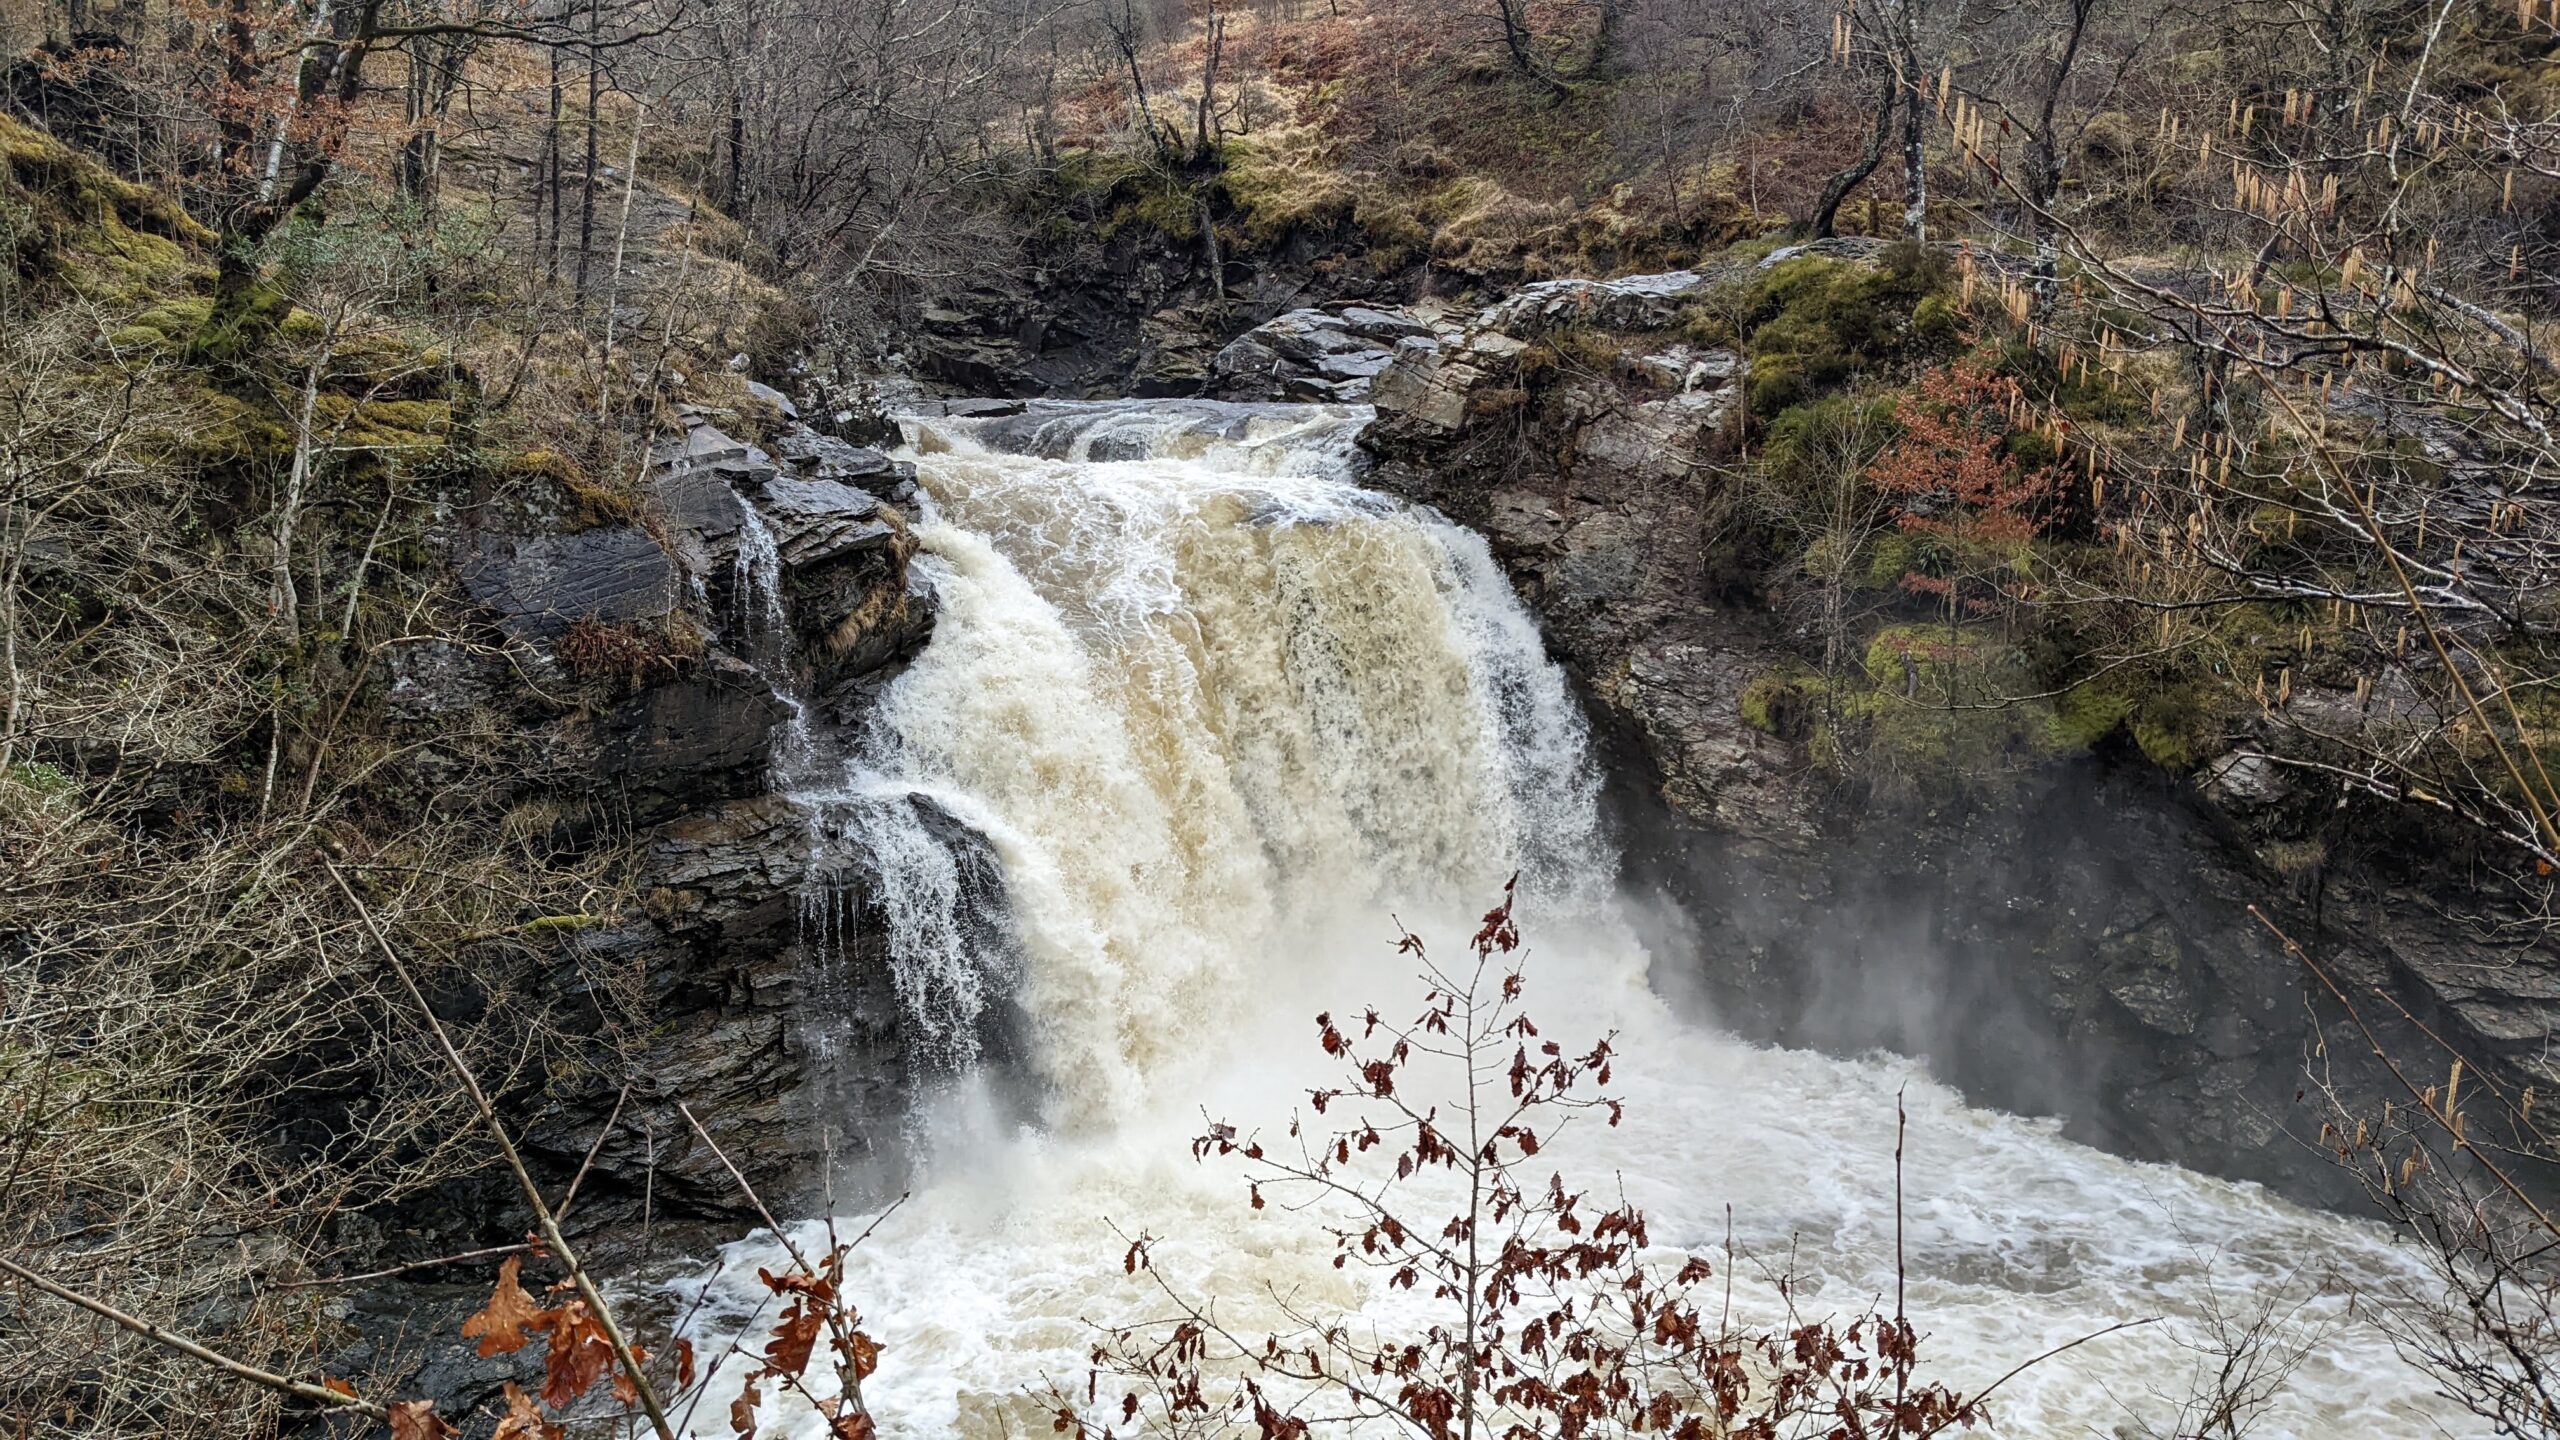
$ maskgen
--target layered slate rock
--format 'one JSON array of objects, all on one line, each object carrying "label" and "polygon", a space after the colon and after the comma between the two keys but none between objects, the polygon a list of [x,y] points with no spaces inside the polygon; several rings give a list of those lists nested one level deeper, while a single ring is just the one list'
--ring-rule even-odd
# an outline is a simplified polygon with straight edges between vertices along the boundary
[{"label": "layered slate rock", "polygon": [[[914,495],[914,468],[873,447],[858,445],[795,422],[774,438],[772,451],[734,439],[702,417],[695,417],[683,440],[660,449],[650,476],[674,549],[714,602],[715,613],[748,644],[766,605],[779,600],[817,693],[841,712],[885,677],[883,670],[915,654],[929,637],[936,611],[930,586],[909,567],[915,540],[895,502]],[[741,548],[756,531],[771,542],[781,574],[762,578]],[[756,585],[779,585],[778,598],[745,592]],[[1019,409],[1019,402],[995,402],[998,410]]]},{"label": "layered slate rock", "polygon": [[1356,403],[1368,397],[1374,379],[1388,367],[1400,343],[1435,340],[1434,328],[1406,312],[1382,307],[1346,305],[1328,309],[1307,308],[1289,311],[1253,328],[1220,350],[1209,367],[1207,394],[1224,400]]},{"label": "layered slate rock", "polygon": [[614,623],[666,619],[681,606],[682,574],[675,562],[646,530],[625,524],[565,534],[473,534],[467,538],[457,568],[470,596],[496,613],[508,634],[522,641],[554,643],[578,620]]},{"label": "layered slate rock", "polygon": [[773,760],[774,728],[788,712],[768,677],[734,657],[714,653],[667,683],[650,686],[597,721],[599,771],[617,783],[635,822],[658,823],[709,804],[761,793]]},{"label": "layered slate rock", "polygon": [[[759,1189],[778,1203],[808,1192],[824,1162],[898,1133],[911,1073],[897,997],[887,978],[882,882],[855,852],[820,835],[806,803],[775,790],[777,739],[796,711],[814,725],[855,722],[870,694],[931,635],[931,588],[908,566],[915,540],[895,499],[914,495],[914,470],[883,452],[794,421],[788,403],[759,397],[784,423],[750,442],[713,414],[688,413],[684,435],[657,448],[644,475],[650,522],[583,529],[464,530],[453,545],[458,578],[516,649],[512,658],[419,649],[388,658],[391,706],[406,723],[431,728],[471,712],[513,705],[525,730],[552,727],[556,753],[580,758],[590,782],[563,790],[553,844],[571,847],[618,835],[638,847],[646,914],[578,934],[574,947],[594,963],[547,971],[567,1013],[601,1017],[616,1007],[571,994],[595,973],[644,976],[654,1029],[626,1097],[614,1076],[554,1083],[549,1110],[526,1125],[528,1147],[576,1159],[620,1107],[580,1198],[586,1224],[606,1225],[650,1195],[661,1216],[744,1214],[734,1182],[674,1107],[688,1103]],[[579,622],[627,628],[667,643],[630,673],[587,675],[561,657]],[[845,953],[819,965],[803,913],[816,893],[841,912],[820,930]],[[985,842],[944,816],[940,842],[962,851]],[[550,715],[550,686],[579,695],[579,705]],[[794,694],[821,698],[828,713],[814,718]],[[523,674],[544,675],[544,693],[526,694]]]},{"label": "layered slate rock", "polygon": [[1680,306],[1706,294],[1718,277],[1702,271],[1687,270],[1609,280],[1561,279],[1526,286],[1484,312],[1477,325],[1525,339],[1571,326],[1614,330],[1656,330],[1666,328],[1676,319]]}]

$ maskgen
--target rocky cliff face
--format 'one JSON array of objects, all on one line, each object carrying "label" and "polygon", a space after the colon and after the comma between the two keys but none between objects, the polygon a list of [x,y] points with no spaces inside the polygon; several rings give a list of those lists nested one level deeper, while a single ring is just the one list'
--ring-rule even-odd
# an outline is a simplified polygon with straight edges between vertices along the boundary
[{"label": "rocky cliff face", "polygon": [[1103,188],[1062,202],[1078,221],[1073,239],[1034,248],[1033,269],[1019,278],[987,278],[968,290],[942,295],[920,313],[918,328],[901,339],[898,361],[917,376],[952,393],[976,396],[1105,398],[1217,394],[1241,358],[1222,354],[1238,331],[1325,302],[1386,301],[1396,287],[1350,256],[1361,248],[1356,232],[1299,228],[1261,249],[1214,252],[1195,235],[1171,234],[1131,215],[1127,197]]},{"label": "rocky cliff face", "polygon": [[[2267,1182],[2304,1197],[2344,1203],[2356,1190],[2313,1143],[2322,1113],[2304,1097],[2309,1059],[2352,1097],[2405,1098],[2251,911],[2261,906],[2350,986],[2379,986],[2522,1087],[2559,1079],[2538,1047],[2559,1015],[2560,961],[2519,926],[2500,939],[2461,877],[2429,864],[2359,862],[2336,847],[2310,877],[2268,861],[2323,821],[2263,766],[2228,758],[2176,775],[2115,744],[2033,767],[1995,804],[1957,792],[1885,805],[1835,783],[1755,700],[1754,683],[1820,652],[1809,630],[1720,579],[1718,547],[1733,516],[1747,360],[1684,337],[1679,307],[1729,294],[1795,250],[1757,263],[1611,282],[1562,281],[1532,287],[1439,335],[1404,337],[1372,382],[1376,482],[1482,529],[1547,624],[1552,646],[1583,682],[1618,764],[1631,871],[1675,903],[1664,943],[1687,956],[1701,1003],[1744,1032],[1788,1043],[1913,1053],[1985,1103],[2059,1117],[2073,1135],[2120,1151]],[[1874,265],[1872,241],[1812,247],[1835,262]]]},{"label": "rocky cliff face", "polygon": [[[690,1236],[717,1242],[755,1215],[727,1168],[734,1163],[770,1207],[800,1208],[832,1181],[839,1196],[895,1183],[917,1077],[932,1074],[890,982],[881,875],[868,851],[839,837],[825,760],[874,694],[931,636],[932,592],[909,568],[911,468],[800,422],[783,401],[772,411],[690,416],[686,435],[653,457],[649,521],[582,527],[550,517],[471,515],[449,539],[458,578],[495,622],[502,645],[398,651],[387,697],[401,726],[428,733],[467,706],[513,706],[526,736],[586,759],[586,786],[553,797],[555,844],[564,854],[626,837],[637,852],[640,914],[585,933],[541,981],[563,1015],[601,1026],[613,1012],[649,1018],[623,1073],[558,1074],[511,1118],[528,1152],[557,1182],[586,1165],[570,1227],[609,1266],[632,1267]],[[458,1415],[490,1396],[523,1357],[478,1358],[452,1336],[487,1285],[446,1284],[432,1272],[351,1291],[346,1315],[363,1338],[344,1365],[387,1367]],[[354,1256],[390,1265],[516,1238],[529,1223],[511,1189],[493,1182],[440,1189],[375,1231],[347,1237]],[[983,839],[938,811],[917,818],[1001,914],[1001,876]],[[562,710],[546,696],[592,687],[596,668],[620,669],[604,703]],[[634,977],[645,993],[608,1005],[583,993],[602,976]]]}]

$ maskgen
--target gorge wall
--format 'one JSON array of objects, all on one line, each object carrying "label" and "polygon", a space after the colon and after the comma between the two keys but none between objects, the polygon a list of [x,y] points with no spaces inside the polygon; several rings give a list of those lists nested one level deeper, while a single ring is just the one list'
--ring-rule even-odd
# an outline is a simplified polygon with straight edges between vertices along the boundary
[{"label": "gorge wall", "polygon": [[[2308,1077],[2321,1073],[2351,1103],[2406,1098],[2363,1039],[2257,917],[2262,908],[2354,994],[2386,993],[2518,1092],[2555,1078],[2541,1044],[2555,1017],[2560,962],[2532,926],[2478,891],[2441,845],[2293,786],[2265,761],[2210,757],[2186,774],[2152,763],[2121,731],[2054,755],[2013,743],[1997,787],[1942,774],[1882,795],[1816,762],[1770,681],[1821,661],[1824,640],[1801,603],[1738,583],[1729,557],[1748,463],[1740,451],[1752,361],[1690,338],[1697,312],[1733,306],[1786,270],[1871,272],[1891,262],[1882,243],[1843,239],[1672,275],[1534,285],[1433,336],[1401,339],[1375,382],[1375,485],[1434,505],[1486,533],[1586,691],[1615,756],[1632,881],[1665,901],[1662,984],[1747,1034],[1844,1053],[1875,1047],[1918,1056],[1983,1104],[2062,1117],[2068,1134],[2118,1152],[2265,1182],[2295,1196],[2351,1206],[2362,1192],[2317,1140],[2327,1110]],[[2310,874],[2284,860],[2309,835],[2331,838]],[[1887,318],[1903,339],[1929,322],[1926,299]],[[2436,1053],[2403,1025],[2383,1030],[2410,1057]],[[2244,726],[2223,740],[2234,751],[2273,737]],[[1871,653],[1874,684],[1903,684]],[[2293,703],[2339,705],[2347,697],[2306,693]]]},{"label": "gorge wall", "polygon": [[[2392,1094],[2357,1039],[2250,912],[2261,905],[2349,984],[2382,985],[2524,1085],[2548,1083],[2537,1045],[2560,993],[2541,949],[2484,943],[2444,873],[2363,863],[2346,847],[2308,881],[2263,859],[2307,826],[2303,799],[2260,768],[2208,761],[2195,778],[2162,769],[2119,734],[2064,755],[2017,755],[2002,786],[1864,792],[1816,762],[1766,683],[1821,648],[1800,614],[1733,580],[1727,547],[1753,357],[1698,335],[1694,317],[1795,263],[1875,274],[1888,258],[1871,242],[1832,242],[1671,275],[1531,285],[1481,310],[1344,303],[1286,311],[1212,353],[1170,386],[1236,400],[1371,401],[1366,484],[1428,505],[1482,534],[1591,709],[1631,888],[1652,900],[1655,987],[1746,1036],[1844,1054],[1879,1048],[1916,1056],[1978,1103],[2060,1120],[2088,1143],[2347,1205],[2357,1189],[2318,1146],[2306,1062],[2356,1101]],[[706,637],[702,655],[582,721],[600,791],[577,824],[629,827],[641,847],[644,915],[579,938],[586,951],[647,975],[657,1028],[630,1076],[555,1082],[529,1138],[563,1172],[623,1106],[595,1161],[580,1219],[626,1265],[743,1218],[734,1184],[676,1107],[682,1100],[774,1206],[890,1193],[906,1161],[918,1082],[948,1072],[950,1036],[919,1020],[894,911],[914,876],[809,759],[862,746],[881,690],[931,640],[937,601],[914,556],[912,467],[848,438],[886,439],[848,411],[804,424],[793,401],[757,386],[751,406],[696,415],[651,467],[654,526],[476,525],[456,546],[464,582],[519,644],[554,655],[575,631],[678,617]],[[1006,879],[985,837],[921,799],[895,822],[991,918],[1007,912]],[[1022,454],[1125,459],[1113,426],[1077,421],[1053,445],[1039,401],[919,401],[963,417]],[[421,725],[453,696],[507,688],[485,659],[407,657],[394,686]],[[366,1293],[352,1312],[377,1347],[472,1293],[401,1281]],[[510,1373],[505,1363],[431,1346],[423,1385],[467,1408]],[[385,1243],[394,1259],[433,1253],[500,1228],[463,1205]],[[969,1016],[969,1051],[1009,1074],[1017,1015],[1004,997]],[[1165,423],[1219,432],[1221,411],[1168,402]],[[995,920],[968,948],[999,955],[1016,943]],[[828,386],[803,375],[801,401],[829,410]]]}]

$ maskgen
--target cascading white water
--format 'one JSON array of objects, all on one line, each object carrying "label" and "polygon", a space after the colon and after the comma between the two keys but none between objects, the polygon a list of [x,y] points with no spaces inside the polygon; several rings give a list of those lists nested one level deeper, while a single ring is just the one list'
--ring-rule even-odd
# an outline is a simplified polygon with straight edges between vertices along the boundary
[{"label": "cascading white water", "polygon": [[728,623],[734,649],[753,655],[780,641],[787,624],[781,590],[783,574],[777,539],[757,506],[741,498],[739,504],[741,522],[731,576],[732,595]]},{"label": "cascading white water", "polygon": [[[1400,923],[1453,952],[1516,870],[1534,1011],[1549,1035],[1621,1034],[1624,1126],[1571,1129],[1550,1154],[1587,1184],[1615,1180],[1648,1212],[1664,1255],[1735,1248],[1794,1270],[1799,1302],[1846,1314],[1893,1290],[1895,1095],[1908,1092],[1907,1288],[1934,1377],[1963,1388],[2117,1321],[2164,1318],[2072,1350],[2009,1382],[1996,1403],[1997,1434],[2106,1437],[2131,1414],[2158,1415],[2204,1361],[2191,1346],[2203,1316],[2308,1293],[2325,1268],[2369,1285],[2406,1272],[2377,1232],[2186,1171],[2117,1160],[2060,1139],[2052,1125],[1973,1110],[1906,1063],[1766,1050],[1679,1022],[1651,993],[1597,821],[1595,770],[1575,703],[1481,539],[1349,478],[1356,408],[1046,406],[1004,421],[913,421],[909,434],[933,511],[921,534],[943,612],[933,644],[888,691],[847,786],[883,805],[917,792],[988,837],[1001,859],[1043,1123],[997,1134],[957,1100],[929,1141],[918,1191],[851,1258],[847,1285],[887,1350],[867,1395],[888,1436],[1046,1434],[1036,1388],[1080,1385],[1093,1324],[1161,1313],[1161,1300],[1120,1265],[1129,1236],[1157,1235],[1157,1272],[1245,1327],[1274,1286],[1315,1307],[1388,1315],[1399,1301],[1342,1270],[1316,1217],[1248,1206],[1234,1174],[1192,1162],[1186,1143],[1207,1114],[1277,1130],[1321,1070],[1310,1019],[1318,1010],[1411,1009],[1419,993],[1394,945]],[[2333,1291],[2296,1315],[2309,1351],[2263,1435],[2466,1433]],[[868,836],[899,905],[900,990],[910,1007],[957,1028],[989,1002],[982,960],[939,907],[954,893],[885,833]],[[757,1300],[770,1237],[742,1241],[707,1287],[706,1332],[738,1324]],[[805,1405],[769,1397],[765,1432],[818,1433]],[[1774,1297],[1746,1262],[1736,1305],[1766,1317]],[[702,1411],[704,1433],[725,1433],[726,1390]]]}]

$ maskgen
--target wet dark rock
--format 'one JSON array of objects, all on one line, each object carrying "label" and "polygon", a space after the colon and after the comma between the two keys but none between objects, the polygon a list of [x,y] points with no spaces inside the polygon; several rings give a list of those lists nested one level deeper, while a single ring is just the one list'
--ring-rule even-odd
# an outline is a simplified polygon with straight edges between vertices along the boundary
[{"label": "wet dark rock", "polygon": [[471,597],[497,612],[510,635],[540,644],[555,641],[577,620],[588,619],[604,622],[662,620],[678,610],[683,586],[677,564],[648,532],[635,526],[612,526],[569,534],[503,535],[476,533],[468,539],[457,568]]},{"label": "wet dark rock", "polygon": [[638,823],[652,823],[709,803],[761,792],[772,757],[772,730],[786,712],[769,679],[747,664],[725,656],[713,656],[680,681],[652,686],[597,721],[600,773],[613,783]]},{"label": "wet dark rock", "polygon": [[911,572],[896,599],[880,603],[876,611],[842,622],[824,638],[829,648],[813,689],[820,704],[835,724],[855,725],[878,691],[929,643],[939,615],[939,599],[923,573]]},{"label": "wet dark rock", "polygon": [[805,480],[775,476],[763,482],[754,499],[772,532],[784,566],[796,571],[828,564],[864,552],[893,550],[904,530],[883,514],[881,502],[867,492],[834,479]]},{"label": "wet dark rock", "polygon": [[647,479],[653,506],[681,563],[688,572],[699,577],[729,563],[735,552],[745,511],[736,489],[773,473],[773,460],[755,446],[734,439],[704,420],[689,424],[685,438],[654,453]]},{"label": "wet dark rock", "polygon": [[877,448],[860,445],[804,427],[797,427],[775,440],[775,453],[796,472],[809,478],[860,483],[885,478],[902,478],[903,467]]},{"label": "wet dark rock", "polygon": [[1024,401],[1001,398],[965,398],[945,401],[941,412],[948,416],[960,418],[986,418],[1023,414],[1026,406]]},{"label": "wet dark rock", "polygon": [[1219,352],[1219,336],[1216,328],[1186,310],[1168,309],[1146,317],[1138,325],[1138,349],[1130,375],[1128,393],[1142,397],[1188,396],[1199,393],[1210,378],[1213,363]]}]

